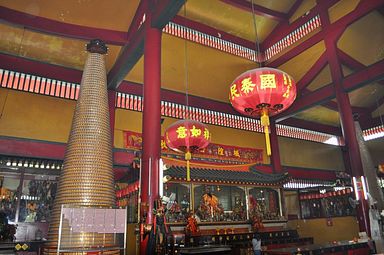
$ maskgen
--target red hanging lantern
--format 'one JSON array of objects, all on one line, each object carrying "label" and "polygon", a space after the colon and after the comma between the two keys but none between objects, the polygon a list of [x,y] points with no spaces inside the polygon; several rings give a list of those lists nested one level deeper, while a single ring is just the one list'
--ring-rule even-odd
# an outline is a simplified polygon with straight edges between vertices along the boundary
[{"label": "red hanging lantern", "polygon": [[211,138],[211,134],[205,124],[192,120],[180,120],[169,126],[165,132],[165,140],[168,147],[174,151],[181,152],[185,153],[185,158],[187,161],[187,181],[190,181],[190,169],[189,162],[191,158],[191,153],[193,153],[208,146],[210,142]]},{"label": "red hanging lantern", "polygon": [[261,117],[261,124],[264,128],[265,137],[266,139],[267,155],[270,156],[271,152],[269,138],[269,117],[277,114],[287,109],[294,101],[296,97],[296,85],[292,77],[282,71],[272,68],[259,68],[250,70],[242,74],[235,79],[230,88],[229,99],[232,105],[236,110],[244,115],[252,117]]}]

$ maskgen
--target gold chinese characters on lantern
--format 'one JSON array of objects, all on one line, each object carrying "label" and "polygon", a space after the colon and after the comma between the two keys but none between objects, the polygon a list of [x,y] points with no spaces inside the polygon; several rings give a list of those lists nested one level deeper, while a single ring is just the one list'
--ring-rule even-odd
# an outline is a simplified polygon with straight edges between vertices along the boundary
[{"label": "gold chinese characters on lantern", "polygon": [[190,172],[189,161],[191,158],[191,153],[193,153],[208,146],[210,142],[211,138],[211,134],[205,124],[192,120],[180,120],[168,127],[165,133],[165,141],[168,147],[173,150],[179,152],[185,153],[185,158],[187,161],[187,181],[190,181]]},{"label": "gold chinese characters on lantern", "polygon": [[296,85],[292,77],[282,71],[272,68],[257,68],[244,73],[235,79],[230,88],[229,99],[233,107],[239,112],[244,115],[252,117],[260,117],[262,126],[263,126],[266,140],[267,155],[271,155],[271,152],[269,138],[269,117],[277,114],[287,109],[294,101],[296,97]]}]

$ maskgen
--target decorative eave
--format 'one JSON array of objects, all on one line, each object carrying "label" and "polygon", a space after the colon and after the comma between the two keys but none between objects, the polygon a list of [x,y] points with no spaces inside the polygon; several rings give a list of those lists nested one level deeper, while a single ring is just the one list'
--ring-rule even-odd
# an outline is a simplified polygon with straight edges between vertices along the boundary
[{"label": "decorative eave", "polygon": [[[194,167],[190,167],[191,177],[191,181],[196,183],[219,184],[226,184],[262,186],[271,186],[275,187],[282,186],[290,180],[290,176],[287,172],[283,173],[273,174],[263,173],[258,171],[252,167],[247,171],[239,170],[217,169]],[[177,182],[182,182],[186,181],[186,173],[187,175],[186,167],[182,166],[178,166],[172,165],[166,171],[165,169],[163,174],[171,177],[170,181]]]}]

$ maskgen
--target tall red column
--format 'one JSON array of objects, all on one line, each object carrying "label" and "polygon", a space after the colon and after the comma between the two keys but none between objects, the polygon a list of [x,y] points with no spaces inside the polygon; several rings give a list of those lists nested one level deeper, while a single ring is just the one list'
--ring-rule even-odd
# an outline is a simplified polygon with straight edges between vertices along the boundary
[{"label": "tall red column", "polygon": [[[346,145],[345,145],[349,153],[349,160],[351,169],[350,171],[354,177],[359,177],[364,175],[360,152],[358,143],[356,137],[356,133],[354,123],[352,110],[349,99],[348,95],[341,87],[341,85],[338,81],[337,84],[335,82],[335,89],[342,129]],[[362,198],[357,208],[357,215],[359,226],[360,231],[364,231],[370,233],[368,206],[367,201]]]},{"label": "tall red column", "polygon": [[[354,123],[352,108],[349,100],[348,93],[344,91],[342,84],[343,76],[342,70],[338,58],[337,41],[345,29],[340,29],[340,30],[329,34],[325,39],[326,51],[327,57],[331,72],[332,79],[336,96],[339,112],[342,130],[346,145],[345,146],[348,151],[351,170],[350,171],[354,177],[359,177],[364,175],[359,146],[356,136],[355,124]],[[357,209],[357,217],[360,231],[364,231],[370,233],[368,206],[367,201],[361,199]],[[325,9],[321,14],[321,17],[324,29],[329,25],[329,20],[328,13]]]},{"label": "tall red column", "polygon": [[270,159],[271,161],[272,168],[275,173],[278,173],[282,171],[282,167],[281,165],[279,149],[277,132],[276,127],[276,122],[272,120],[271,122],[270,120],[270,138],[271,148],[272,154]]},{"label": "tall red column", "polygon": [[[276,127],[276,123],[273,119],[272,121],[271,119],[269,129],[270,127],[270,139],[271,149],[272,153],[270,158],[272,169],[274,173],[279,173],[283,171],[281,163],[279,150],[278,139],[277,131]],[[282,209],[282,216],[286,216],[287,218],[286,211],[285,198],[284,193],[284,189],[280,187],[280,198],[279,196],[280,201],[280,205]]]},{"label": "tall red column", "polygon": [[[160,96],[161,82],[161,30],[151,27],[151,14],[147,13],[145,25],[144,65],[144,103],[142,128],[143,132],[142,162],[141,179],[141,202],[146,212],[141,212],[147,214],[146,221],[147,225],[153,223],[153,210],[154,202],[159,196],[159,161],[160,157],[161,129],[161,100]],[[140,253],[145,254],[147,244],[148,236],[141,242],[140,249]]]},{"label": "tall red column", "polygon": [[111,133],[112,149],[113,151],[114,145],[114,137],[115,119],[115,105],[116,95],[116,91],[112,90],[108,90],[108,103],[109,111],[110,125]]}]

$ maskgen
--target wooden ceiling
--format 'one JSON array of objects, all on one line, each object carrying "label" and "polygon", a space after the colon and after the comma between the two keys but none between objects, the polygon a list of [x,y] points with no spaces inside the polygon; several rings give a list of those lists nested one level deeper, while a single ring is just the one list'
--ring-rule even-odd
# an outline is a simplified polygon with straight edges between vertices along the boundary
[{"label": "wooden ceiling", "polygon": [[[322,25],[265,61],[261,65],[278,68],[290,74],[298,84],[298,99],[288,111],[276,117],[278,122],[325,132],[341,134],[339,116],[334,87],[339,82],[348,93],[354,114],[359,112],[362,128],[377,127],[384,110],[384,0],[252,0],[187,0],[162,0],[149,3],[157,18],[154,24],[162,29],[169,21],[202,33],[255,50],[259,44],[261,53],[318,14]],[[130,85],[143,84],[144,71],[143,64],[143,51],[144,35],[140,25],[146,8],[146,1],[132,0],[65,0],[30,0],[27,4],[22,0],[2,0],[0,8],[0,67],[42,75],[58,79],[57,72],[49,71],[53,67],[71,71],[82,70],[86,55],[84,46],[90,39],[99,38],[107,42],[109,49],[107,57],[108,80],[110,88],[132,93]],[[188,93],[199,98],[209,107],[211,99],[228,105],[228,89],[232,81],[244,71],[258,67],[260,63],[206,45],[181,38],[164,32],[162,38],[161,84],[163,89],[184,94],[186,90],[186,73],[188,73]],[[333,68],[341,66],[343,77],[336,83]],[[5,63],[5,56],[13,61]],[[67,77],[71,82],[79,78]],[[128,86],[120,86],[121,81]]]}]

